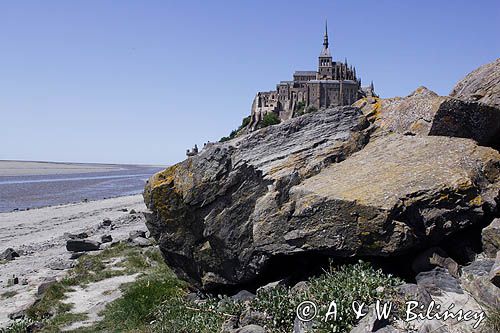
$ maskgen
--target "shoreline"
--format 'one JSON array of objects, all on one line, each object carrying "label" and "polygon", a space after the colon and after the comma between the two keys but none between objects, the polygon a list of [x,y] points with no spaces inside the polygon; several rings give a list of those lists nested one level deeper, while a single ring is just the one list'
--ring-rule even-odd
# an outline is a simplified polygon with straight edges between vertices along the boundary
[{"label": "shoreline", "polygon": [[0,211],[0,215],[5,214],[25,212],[47,208],[64,206],[75,205],[87,203],[91,203],[101,201],[120,198],[127,197],[142,196],[143,191],[140,191],[140,192],[132,194],[120,195],[107,197],[99,199],[85,199],[81,201],[75,201],[58,204],[41,206],[37,207],[31,207],[19,209],[18,208],[8,211]]},{"label": "shoreline", "polygon": [[169,166],[142,164],[124,164],[102,163],[55,162],[43,161],[30,161],[8,160],[0,160],[0,177],[38,176],[60,175],[79,174],[102,172],[113,172],[125,170],[127,168],[165,168]]},{"label": "shoreline", "polygon": [[[21,255],[11,261],[0,262],[0,295],[11,294],[11,297],[0,297],[0,327],[6,326],[10,321],[9,314],[28,308],[36,300],[38,287],[48,279],[61,279],[76,261],[70,259],[71,253],[66,250],[66,240],[65,233],[75,234],[84,232],[89,235],[88,239],[100,241],[102,235],[111,235],[114,243],[126,240],[131,232],[139,230],[147,230],[142,212],[147,211],[141,194],[138,194],[92,201],[55,205],[27,210],[0,213],[0,253],[8,248],[12,248]],[[102,223],[104,219],[111,219],[112,227],[103,228]],[[20,282],[9,287],[8,282],[15,275]]]}]

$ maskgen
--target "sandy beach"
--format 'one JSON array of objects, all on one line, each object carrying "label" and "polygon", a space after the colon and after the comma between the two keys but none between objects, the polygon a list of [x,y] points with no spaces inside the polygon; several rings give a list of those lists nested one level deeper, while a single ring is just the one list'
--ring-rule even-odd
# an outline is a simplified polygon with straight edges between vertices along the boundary
[{"label": "sandy beach", "polygon": [[[85,232],[89,234],[89,239],[100,240],[101,236],[105,234],[112,236],[114,242],[127,239],[129,232],[137,230],[147,230],[144,224],[144,218],[142,212],[146,210],[141,195],[134,195],[103,200],[55,206],[16,212],[0,213],[0,252],[11,247],[21,255],[16,260],[0,262],[0,294],[10,293],[15,295],[7,298],[0,297],[0,327],[5,326],[9,321],[8,315],[20,309],[25,309],[34,302],[39,285],[47,278],[61,278],[72,265],[74,261],[70,259],[70,253],[65,249],[66,241],[64,233],[76,233]],[[111,219],[114,227],[108,228],[102,227],[103,219]],[[19,283],[8,287],[8,280],[14,276],[19,279]],[[131,209],[137,212],[131,214]]]}]

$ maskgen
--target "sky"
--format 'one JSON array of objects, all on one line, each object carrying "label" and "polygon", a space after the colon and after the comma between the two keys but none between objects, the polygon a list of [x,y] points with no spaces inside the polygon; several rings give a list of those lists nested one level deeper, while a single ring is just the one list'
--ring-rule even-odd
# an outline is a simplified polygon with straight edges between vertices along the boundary
[{"label": "sky", "polygon": [[0,1],[0,159],[111,163],[172,164],[185,159],[185,149],[228,135],[248,115],[256,92],[274,89],[277,82],[290,79],[294,70],[316,70],[323,39],[324,24],[327,19],[333,60],[347,58],[356,68],[365,85],[374,80],[376,92],[383,97],[406,96],[422,84],[442,95],[447,95],[455,83],[475,68],[500,57],[500,0],[463,1],[335,0],[171,1],[114,1],[98,0],[66,1],[26,1]]}]

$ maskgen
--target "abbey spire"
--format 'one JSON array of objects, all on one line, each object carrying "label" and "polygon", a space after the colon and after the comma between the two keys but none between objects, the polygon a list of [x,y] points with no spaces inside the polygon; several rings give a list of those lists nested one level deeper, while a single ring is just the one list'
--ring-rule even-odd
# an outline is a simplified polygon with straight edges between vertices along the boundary
[{"label": "abbey spire", "polygon": [[329,45],[328,36],[327,21],[325,21],[325,29],[324,40],[323,45],[325,49],[328,49]]},{"label": "abbey spire", "polygon": [[323,48],[320,54],[320,58],[331,58],[331,56],[329,48],[329,43],[327,25],[327,21],[325,21],[325,31],[323,44]]}]

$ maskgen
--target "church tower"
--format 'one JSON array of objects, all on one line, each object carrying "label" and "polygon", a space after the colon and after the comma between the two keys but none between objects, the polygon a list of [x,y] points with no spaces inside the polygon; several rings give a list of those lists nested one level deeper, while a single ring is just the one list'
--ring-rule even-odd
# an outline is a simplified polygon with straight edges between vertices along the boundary
[{"label": "church tower", "polygon": [[333,75],[332,57],[329,48],[328,34],[327,27],[327,22],[325,22],[325,33],[324,37],[323,48],[320,54],[319,59],[318,71],[318,75],[317,79],[332,79]]}]

